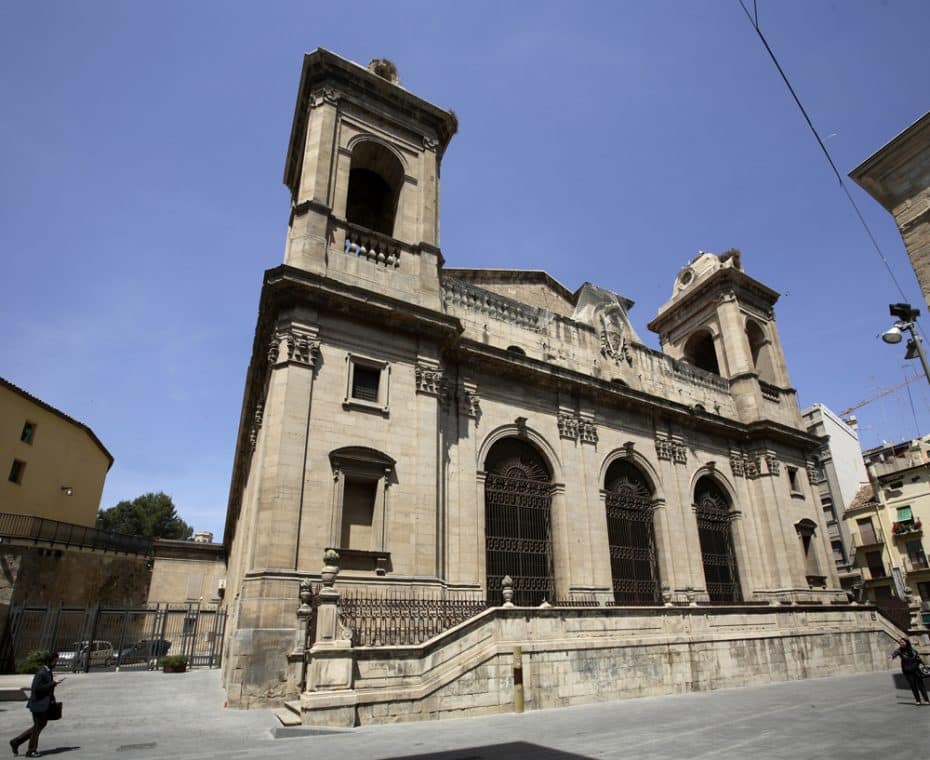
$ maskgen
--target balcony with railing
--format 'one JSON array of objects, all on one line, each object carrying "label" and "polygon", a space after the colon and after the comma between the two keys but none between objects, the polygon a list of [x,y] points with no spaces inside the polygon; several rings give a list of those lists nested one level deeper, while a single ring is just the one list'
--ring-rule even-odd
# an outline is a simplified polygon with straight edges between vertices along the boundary
[{"label": "balcony with railing", "polygon": [[913,519],[898,521],[892,523],[892,532],[895,538],[908,539],[912,539],[922,534],[922,521],[918,518]]}]

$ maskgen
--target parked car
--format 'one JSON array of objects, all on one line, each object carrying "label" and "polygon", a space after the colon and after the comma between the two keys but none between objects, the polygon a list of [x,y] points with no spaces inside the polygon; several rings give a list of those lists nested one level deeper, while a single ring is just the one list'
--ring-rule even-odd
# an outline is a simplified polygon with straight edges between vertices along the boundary
[{"label": "parked car", "polygon": [[164,639],[144,639],[127,646],[120,650],[117,656],[117,664],[122,665],[148,661],[152,659],[161,657],[167,654],[171,646],[171,642]]},{"label": "parked car", "polygon": [[58,665],[62,669],[70,668],[74,670],[79,670],[85,667],[89,663],[91,667],[103,666],[108,667],[114,662],[114,651],[111,642],[96,640],[92,642],[85,640],[72,643],[68,649],[60,651]]}]

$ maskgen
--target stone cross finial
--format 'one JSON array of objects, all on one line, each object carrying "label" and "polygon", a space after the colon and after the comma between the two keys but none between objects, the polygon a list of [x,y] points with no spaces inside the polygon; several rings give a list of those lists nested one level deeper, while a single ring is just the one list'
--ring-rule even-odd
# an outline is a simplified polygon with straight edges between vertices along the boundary
[{"label": "stone cross finial", "polygon": [[312,604],[313,592],[311,583],[309,579],[304,579],[300,584],[299,590],[300,606],[297,612],[297,618],[304,620],[309,619],[312,613]]}]

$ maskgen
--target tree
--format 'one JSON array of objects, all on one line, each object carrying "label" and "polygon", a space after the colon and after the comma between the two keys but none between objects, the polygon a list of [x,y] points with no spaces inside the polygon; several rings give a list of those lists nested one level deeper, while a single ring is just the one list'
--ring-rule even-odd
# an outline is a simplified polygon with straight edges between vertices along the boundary
[{"label": "tree", "polygon": [[178,516],[171,497],[162,492],[144,494],[131,501],[122,501],[113,507],[99,511],[96,523],[98,529],[129,535],[139,535],[151,538],[186,539],[192,535],[194,529]]}]

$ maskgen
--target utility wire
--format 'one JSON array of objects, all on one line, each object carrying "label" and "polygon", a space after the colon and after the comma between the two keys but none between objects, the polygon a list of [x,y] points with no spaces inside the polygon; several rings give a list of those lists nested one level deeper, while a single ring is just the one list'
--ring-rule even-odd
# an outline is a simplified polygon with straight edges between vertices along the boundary
[{"label": "utility wire", "polygon": [[899,293],[903,301],[908,300],[889,263],[865,219],[848,189],[830,154],[818,133],[804,107],[758,25],[758,18],[756,0],[753,0],[753,10],[755,15],[751,14],[742,0],[738,1],[778,71],[816,140],[837,179],[840,186],[852,207]]}]

